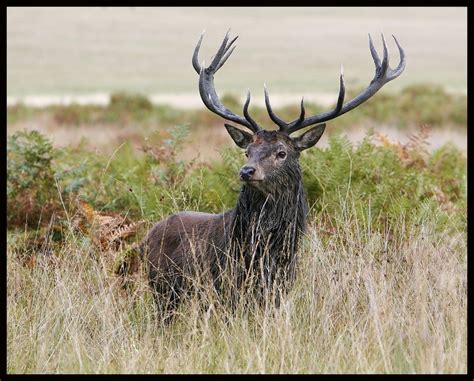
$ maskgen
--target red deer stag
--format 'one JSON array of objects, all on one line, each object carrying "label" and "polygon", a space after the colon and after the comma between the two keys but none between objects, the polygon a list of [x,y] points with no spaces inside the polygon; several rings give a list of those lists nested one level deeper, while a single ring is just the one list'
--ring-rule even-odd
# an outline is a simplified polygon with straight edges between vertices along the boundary
[{"label": "red deer stag", "polygon": [[[243,108],[243,117],[232,112],[221,103],[214,87],[214,75],[224,64],[234,50],[233,44],[237,37],[229,41],[228,31],[211,64],[207,68],[198,63],[198,54],[204,35],[199,39],[192,58],[193,67],[199,75],[199,91],[203,102],[207,108],[225,119],[246,127],[251,133],[225,123],[227,131],[236,144],[246,152],[247,162],[240,170],[239,175],[242,185],[236,208],[220,214],[185,211],[171,215],[155,225],[141,245],[141,250],[149,266],[149,280],[153,288],[157,305],[172,313],[179,303],[182,296],[190,285],[187,279],[200,271],[199,276],[207,274],[220,295],[232,286],[239,294],[245,281],[252,277],[255,281],[251,289],[262,298],[264,290],[286,290],[294,277],[298,243],[306,227],[308,208],[303,187],[299,158],[301,152],[315,145],[324,133],[325,124],[316,124],[333,119],[355,108],[373,96],[383,85],[399,76],[404,70],[406,61],[404,51],[394,36],[400,57],[400,64],[394,70],[389,67],[389,53],[383,36],[383,58],[381,62],[369,34],[369,47],[375,66],[375,75],[367,88],[353,99],[344,104],[345,84],[341,66],[339,94],[334,110],[306,117],[302,99],[300,117],[290,122],[284,121],[273,112],[266,87],[264,88],[266,108],[272,121],[278,126],[278,130],[265,130],[249,115],[250,91]],[[224,285],[224,270],[233,268],[231,282]],[[299,136],[290,137],[295,132],[311,125],[316,125]]]}]

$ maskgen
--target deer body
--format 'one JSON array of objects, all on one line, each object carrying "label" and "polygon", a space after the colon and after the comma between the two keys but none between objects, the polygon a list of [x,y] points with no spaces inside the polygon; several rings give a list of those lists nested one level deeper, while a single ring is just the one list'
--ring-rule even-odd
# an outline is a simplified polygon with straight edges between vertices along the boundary
[{"label": "deer body", "polygon": [[[382,35],[384,51],[383,61],[381,62],[369,36],[370,49],[376,68],[374,79],[365,90],[353,99],[344,104],[345,87],[341,69],[339,96],[334,110],[306,117],[302,99],[300,116],[292,122],[286,122],[274,114],[270,104],[268,93],[265,86],[265,101],[270,118],[280,129],[270,131],[262,129],[249,115],[250,92],[243,109],[244,117],[235,114],[220,103],[213,83],[214,75],[222,66],[233,51],[232,45],[236,38],[229,43],[227,34],[209,67],[205,68],[198,63],[198,54],[203,36],[199,40],[194,52],[192,63],[199,76],[199,89],[203,102],[211,111],[252,131],[248,132],[227,124],[225,126],[230,136],[239,147],[245,150],[248,161],[239,171],[242,188],[235,208],[222,214],[212,214],[196,212],[182,212],[171,215],[154,226],[142,244],[141,250],[149,266],[149,277],[158,304],[171,311],[176,308],[182,295],[191,287],[188,280],[197,274],[203,279],[208,278],[220,294],[224,293],[229,286],[238,293],[249,279],[253,279],[252,287],[260,298],[265,298],[265,290],[277,289],[284,292],[294,278],[298,246],[301,236],[305,232],[308,208],[302,183],[299,158],[302,151],[315,145],[324,133],[325,124],[318,124],[297,137],[289,137],[292,133],[309,126],[332,119],[358,106],[377,92],[384,84],[400,75],[406,66],[404,52],[395,38],[400,54],[400,63],[394,71],[388,66],[388,50]],[[230,270],[232,283],[223,284],[223,274]]]},{"label": "deer body", "polygon": [[[182,293],[186,288],[186,278],[193,277],[198,270],[200,277],[207,273],[219,291],[221,274],[230,263],[237,264],[234,268],[237,283],[233,286],[239,288],[245,281],[245,274],[256,275],[254,286],[259,285],[257,292],[262,296],[265,290],[275,286],[274,282],[279,281],[278,286],[292,281],[295,272],[297,247],[300,235],[305,231],[308,208],[301,179],[301,170],[298,162],[299,152],[293,147],[287,137],[276,132],[261,131],[255,140],[253,149],[261,155],[272,161],[274,156],[273,150],[282,148],[275,145],[275,140],[287,141],[287,150],[288,160],[270,173],[266,168],[268,180],[243,181],[236,207],[222,214],[212,214],[196,212],[181,212],[170,216],[156,225],[150,232],[144,244],[149,253],[148,257],[151,282],[160,297],[165,299],[171,309],[175,308]],[[256,174],[265,170],[265,162],[253,163],[253,168],[258,168]]]}]

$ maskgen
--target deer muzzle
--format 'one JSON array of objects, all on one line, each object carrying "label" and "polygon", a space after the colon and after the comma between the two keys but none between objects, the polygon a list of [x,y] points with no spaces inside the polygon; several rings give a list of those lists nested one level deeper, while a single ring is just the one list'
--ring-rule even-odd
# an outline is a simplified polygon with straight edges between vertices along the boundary
[{"label": "deer muzzle", "polygon": [[240,169],[240,171],[239,176],[242,181],[248,181],[253,180],[253,177],[256,171],[256,168],[252,166],[246,165]]}]

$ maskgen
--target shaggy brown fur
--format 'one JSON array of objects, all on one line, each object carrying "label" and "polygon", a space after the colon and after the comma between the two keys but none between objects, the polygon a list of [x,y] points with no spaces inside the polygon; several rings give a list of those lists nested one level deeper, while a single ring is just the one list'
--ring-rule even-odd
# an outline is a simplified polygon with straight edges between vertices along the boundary
[{"label": "shaggy brown fur", "polygon": [[244,181],[236,207],[222,214],[211,214],[187,211],[174,214],[155,225],[142,245],[142,251],[149,265],[149,277],[159,306],[169,311],[176,309],[182,295],[192,287],[192,278],[198,275],[201,280],[209,279],[220,294],[225,294],[232,287],[231,300],[236,303],[241,288],[250,281],[254,292],[262,301],[270,290],[284,291],[294,277],[298,242],[305,229],[308,208],[302,184],[299,162],[300,151],[318,140],[324,130],[323,125],[318,127],[318,134],[307,132],[309,140],[303,148],[301,136],[299,143],[278,131],[260,131],[253,136],[238,129],[232,130],[231,136],[239,141],[239,145],[246,147],[248,158],[245,168],[250,166],[255,169],[254,173]]}]

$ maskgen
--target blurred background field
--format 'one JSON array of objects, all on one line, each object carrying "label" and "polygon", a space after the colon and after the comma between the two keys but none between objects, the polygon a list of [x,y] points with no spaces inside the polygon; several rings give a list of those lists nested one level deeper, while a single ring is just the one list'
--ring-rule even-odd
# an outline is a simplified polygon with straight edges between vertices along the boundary
[{"label": "blurred background field", "polygon": [[450,91],[466,92],[467,66],[467,8],[419,8],[415,7],[349,8],[234,7],[224,8],[173,8],[120,8],[99,7],[95,8],[7,8],[7,92],[9,96],[42,95],[71,95],[105,93],[121,90],[151,94],[186,94],[198,97],[196,90],[197,77],[190,64],[191,54],[201,32],[207,30],[200,59],[208,61],[229,27],[233,35],[239,35],[237,51],[216,78],[217,87],[224,93],[231,92],[241,96],[249,87],[256,98],[261,98],[263,82],[267,83],[272,93],[304,95],[310,100],[312,94],[337,94],[339,67],[344,64],[348,87],[365,86],[372,77],[373,65],[368,48],[367,33],[371,33],[377,47],[381,48],[380,33],[385,33],[394,64],[399,59],[391,35],[395,35],[407,52],[408,66],[403,76],[386,88],[384,92],[397,90],[417,82],[430,82],[441,85]]},{"label": "blurred background field", "polygon": [[[7,12],[7,122],[8,316],[8,373],[290,372],[349,373],[462,373],[466,371],[467,233],[467,8],[128,8],[9,8]],[[369,84],[374,72],[366,33],[371,33],[381,53],[380,31],[387,37],[392,68],[398,64],[398,53],[390,35],[395,34],[408,55],[404,73],[355,110],[330,122],[318,146],[302,154],[301,163],[310,208],[309,231],[302,244],[298,282],[278,310],[228,313],[216,307],[205,311],[194,301],[184,306],[176,325],[165,326],[156,321],[144,270],[136,249],[150,225],[177,210],[196,210],[219,213],[234,206],[239,193],[238,170],[245,160],[224,129],[223,120],[206,109],[198,95],[197,76],[191,65],[191,54],[202,30],[207,29],[199,57],[208,63],[229,27],[232,35],[240,35],[235,52],[216,76],[216,88],[226,106],[240,115],[248,87],[252,92],[251,115],[269,129],[273,128],[263,103],[263,81],[268,85],[276,113],[288,121],[298,117],[300,97],[304,95],[307,114],[325,111],[334,106],[341,62],[344,66],[348,100]]]}]

